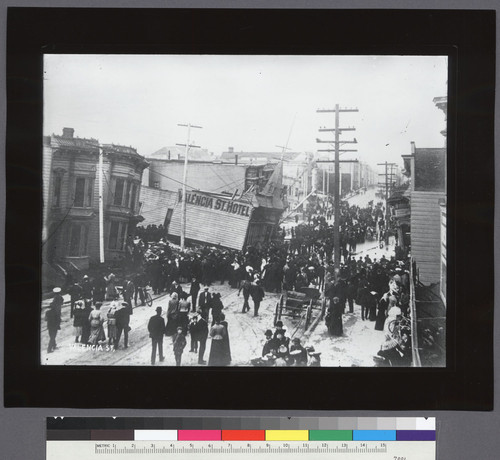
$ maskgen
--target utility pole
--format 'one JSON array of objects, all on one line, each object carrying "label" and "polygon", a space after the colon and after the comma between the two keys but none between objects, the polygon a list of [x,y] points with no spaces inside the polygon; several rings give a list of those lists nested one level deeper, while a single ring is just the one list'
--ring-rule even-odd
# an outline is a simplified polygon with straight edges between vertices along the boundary
[{"label": "utility pole", "polygon": [[177,145],[185,147],[185,154],[182,187],[181,217],[181,229],[180,242],[181,250],[184,250],[185,246],[186,220],[186,184],[187,178],[188,156],[189,148],[199,148],[199,146],[189,144],[191,128],[196,128],[200,129],[203,127],[187,123],[189,124],[178,124],[178,126],[184,127],[188,127],[187,134],[187,140],[186,144],[175,144]]},{"label": "utility pole", "polygon": [[[335,141],[323,141],[319,139],[315,139],[319,143],[325,143],[334,144],[335,159],[334,194],[334,259],[335,279],[337,279],[340,269],[340,183],[340,159],[339,161],[340,152],[357,151],[350,149],[340,149],[340,134],[344,131],[355,131],[354,127],[346,128],[340,128],[339,124],[340,112],[358,112],[358,108],[345,108],[341,109],[337,103],[334,109],[318,109],[317,113],[335,113],[335,128],[333,129],[320,128],[319,132],[331,131],[335,132]],[[351,141],[343,141],[342,144],[351,143],[357,143],[356,138]],[[328,149],[324,150],[317,150],[330,152],[331,150]]]},{"label": "utility pole", "polygon": [[[385,181],[382,183],[378,183],[379,186],[385,186],[386,211],[385,218],[387,223],[389,216],[389,209],[387,201],[392,191],[392,183],[393,169],[396,165],[396,163],[388,163],[387,161],[383,163],[378,163],[378,166],[384,166],[386,171],[378,176],[385,176]],[[391,172],[389,174],[388,170],[389,166],[391,168]]]},{"label": "utility pole", "polygon": [[100,262],[101,264],[105,262],[104,247],[104,223],[103,200],[103,148],[100,144],[98,147],[98,183],[99,205],[99,242]]}]

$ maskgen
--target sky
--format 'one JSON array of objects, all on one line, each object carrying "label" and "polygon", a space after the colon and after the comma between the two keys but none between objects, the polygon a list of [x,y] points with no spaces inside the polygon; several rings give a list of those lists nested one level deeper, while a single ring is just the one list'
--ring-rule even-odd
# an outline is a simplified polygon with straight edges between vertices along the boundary
[{"label": "sky", "polygon": [[410,153],[410,142],[414,141],[417,147],[443,147],[445,141],[440,132],[446,127],[445,114],[434,105],[433,98],[447,95],[447,58],[442,56],[282,56],[148,55],[44,55],[44,135],[61,134],[63,127],[73,127],[77,137],[96,138],[102,143],[113,143],[135,147],[140,155],[147,156],[163,147],[187,142],[187,129],[177,125],[190,123],[203,128],[192,130],[190,142],[218,155],[232,147],[237,151],[281,151],[277,146],[286,146],[293,151],[312,152],[333,146],[316,143],[316,139],[334,140],[334,133],[317,132],[320,127],[334,128],[334,113],[317,113],[317,109],[333,109],[337,103],[342,108],[357,108],[359,112],[340,113],[340,127],[355,127],[356,131],[343,132],[340,140],[357,140],[357,145],[347,144],[342,148],[356,148],[358,152],[342,154],[342,159],[358,159],[374,165],[386,161],[402,164],[401,155]]}]

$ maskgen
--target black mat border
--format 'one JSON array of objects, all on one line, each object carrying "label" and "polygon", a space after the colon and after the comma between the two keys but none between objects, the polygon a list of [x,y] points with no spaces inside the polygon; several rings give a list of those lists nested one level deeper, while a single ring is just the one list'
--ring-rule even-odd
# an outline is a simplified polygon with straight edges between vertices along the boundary
[{"label": "black mat border", "polygon": [[[8,15],[7,97],[7,163],[5,373],[5,406],[172,408],[291,409],[434,409],[491,410],[493,406],[493,245],[494,155],[495,11],[463,10],[228,10],[9,8]],[[450,306],[456,303],[456,310],[449,308],[448,331],[448,365],[446,369],[252,369],[100,367],[39,367],[39,285],[41,209],[41,52],[112,53],[333,54],[446,54],[450,56],[448,136],[448,204],[449,226],[448,243],[456,251],[449,251],[448,296]]]}]

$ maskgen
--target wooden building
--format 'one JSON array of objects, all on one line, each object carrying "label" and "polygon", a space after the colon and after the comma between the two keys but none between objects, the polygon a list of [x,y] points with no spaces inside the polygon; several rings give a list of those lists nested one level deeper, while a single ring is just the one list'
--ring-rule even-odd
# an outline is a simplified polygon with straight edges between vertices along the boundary
[{"label": "wooden building", "polygon": [[[281,168],[279,164],[262,189],[252,186],[245,192],[240,194],[220,193],[191,189],[186,192],[186,230],[185,237],[187,242],[206,244],[240,250],[249,245],[254,245],[269,241],[277,227],[286,204],[283,193]],[[154,225],[163,225],[169,238],[176,243],[180,240],[182,212],[182,190],[163,190],[159,188],[143,186],[142,197],[141,214],[144,218],[143,226]]]},{"label": "wooden building", "polygon": [[426,285],[439,283],[441,279],[441,223],[442,215],[441,204],[446,198],[446,148],[416,148],[415,143],[411,142],[411,155],[404,155],[405,170],[411,177],[410,202],[411,254],[417,265],[419,280]]},{"label": "wooden building", "polygon": [[[258,188],[262,188],[274,171],[275,164],[254,164],[224,163],[216,161],[190,161],[186,182],[188,188],[197,189],[215,193],[236,193],[240,194],[254,185]],[[151,158],[146,158],[150,166],[145,172],[143,179],[143,185],[164,190],[176,191],[180,186],[183,176],[184,160]]]},{"label": "wooden building", "polygon": [[[86,269],[89,265],[100,261],[98,216],[99,210],[98,170],[99,152],[99,140],[75,137],[73,128],[64,128],[62,135],[45,136],[43,140],[43,196],[44,200],[43,215],[43,261],[45,274],[50,275],[51,271],[63,268]],[[148,163],[134,148],[111,144],[102,145],[103,156],[104,238],[105,257],[106,261],[123,259],[125,253],[127,237],[134,234],[135,225],[142,220],[139,210],[142,174]]]}]

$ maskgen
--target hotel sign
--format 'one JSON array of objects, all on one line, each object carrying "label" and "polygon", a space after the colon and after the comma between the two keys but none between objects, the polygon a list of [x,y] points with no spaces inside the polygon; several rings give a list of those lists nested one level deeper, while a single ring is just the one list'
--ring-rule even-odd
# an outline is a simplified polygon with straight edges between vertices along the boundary
[{"label": "hotel sign", "polygon": [[250,217],[250,206],[239,203],[229,199],[217,198],[193,192],[188,192],[186,195],[186,203],[193,205],[212,209],[226,213]]}]

